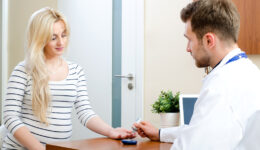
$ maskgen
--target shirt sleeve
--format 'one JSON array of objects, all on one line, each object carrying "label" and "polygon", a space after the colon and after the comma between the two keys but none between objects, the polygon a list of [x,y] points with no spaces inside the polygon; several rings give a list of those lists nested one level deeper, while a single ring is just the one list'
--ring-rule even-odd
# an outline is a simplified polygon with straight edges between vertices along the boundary
[{"label": "shirt sleeve", "polygon": [[77,98],[74,104],[77,116],[80,121],[82,125],[86,126],[87,122],[93,117],[96,116],[96,115],[92,109],[91,105],[90,104],[87,89],[86,80],[85,76],[84,69],[79,66],[77,68],[78,81],[77,86]]},{"label": "shirt sleeve", "polygon": [[7,91],[4,103],[4,112],[3,110],[4,119],[3,117],[5,127],[7,128],[10,133],[14,134],[16,130],[25,125],[23,123],[21,120],[21,116],[22,104],[26,87],[27,83],[27,73],[25,72],[25,68],[23,64],[22,65],[21,63],[17,65],[13,71],[9,79],[7,87]]}]

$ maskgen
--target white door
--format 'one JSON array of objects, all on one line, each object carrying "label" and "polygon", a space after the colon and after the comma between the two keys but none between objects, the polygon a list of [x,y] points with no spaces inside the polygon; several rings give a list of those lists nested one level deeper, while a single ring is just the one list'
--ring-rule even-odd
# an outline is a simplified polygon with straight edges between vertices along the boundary
[{"label": "white door", "polygon": [[[122,10],[122,37],[121,74],[112,74],[112,63],[114,55],[112,55],[113,44],[113,28],[114,20],[113,9],[118,0],[99,0],[95,1],[91,0],[79,0],[75,1],[67,0],[58,0],[58,9],[63,12],[67,18],[70,25],[71,31],[70,41],[66,58],[79,64],[85,69],[87,77],[88,92],[92,107],[97,114],[106,122],[112,126],[112,112],[115,109],[120,109],[112,107],[113,100],[112,95],[112,79],[115,78],[114,75],[125,75],[132,74],[134,79],[123,78],[121,79],[122,89],[117,91],[121,93],[121,119],[119,119],[123,127],[130,129],[130,127],[137,117],[142,117],[143,90],[143,7],[143,0],[124,0],[120,1]],[[86,138],[97,137],[100,136],[85,129],[77,120],[77,116],[74,114],[73,121],[73,139],[79,139]],[[132,86],[133,88],[127,88]]]},{"label": "white door", "polygon": [[[144,68],[143,64],[144,54],[144,0],[122,0],[122,74],[124,75],[133,74],[133,80],[126,79],[122,80],[122,126],[128,128],[133,124],[135,120],[139,118],[143,118],[143,76]],[[129,89],[132,84],[133,88]]]}]

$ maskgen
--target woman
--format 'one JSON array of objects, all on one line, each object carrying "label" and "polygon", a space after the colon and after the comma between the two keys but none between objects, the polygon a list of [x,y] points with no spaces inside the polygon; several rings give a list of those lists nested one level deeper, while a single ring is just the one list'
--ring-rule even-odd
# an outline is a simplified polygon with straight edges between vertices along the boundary
[{"label": "woman", "polygon": [[88,99],[84,71],[79,65],[65,60],[61,57],[67,45],[70,32],[67,22],[62,14],[49,8],[44,8],[35,12],[31,17],[28,25],[27,34],[27,39],[26,56],[25,61],[18,64],[13,71],[9,79],[7,93],[5,101],[4,118],[4,123],[9,132],[4,140],[3,149],[21,149],[25,148],[30,149],[45,149],[44,146],[47,143],[59,141],[69,140],[72,134],[72,129],[71,112],[73,107],[75,107],[80,122],[85,126],[93,131],[113,139],[130,138],[136,137],[130,130],[119,128],[113,128],[104,122],[93,112]]}]

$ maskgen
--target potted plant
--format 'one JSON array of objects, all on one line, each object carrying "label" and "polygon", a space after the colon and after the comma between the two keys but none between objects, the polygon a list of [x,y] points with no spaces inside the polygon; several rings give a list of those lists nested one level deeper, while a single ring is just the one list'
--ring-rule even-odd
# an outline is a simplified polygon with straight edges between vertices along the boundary
[{"label": "potted plant", "polygon": [[174,96],[172,92],[173,91],[161,91],[161,92],[158,98],[152,106],[152,112],[155,113],[159,113],[160,115],[160,119],[161,127],[163,128],[167,127],[178,126],[179,124],[179,98],[180,92],[177,92]]}]

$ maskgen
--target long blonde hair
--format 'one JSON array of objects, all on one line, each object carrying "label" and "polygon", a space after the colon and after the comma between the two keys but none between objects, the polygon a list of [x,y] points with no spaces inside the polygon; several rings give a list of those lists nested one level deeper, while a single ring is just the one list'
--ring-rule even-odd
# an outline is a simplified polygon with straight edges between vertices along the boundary
[{"label": "long blonde hair", "polygon": [[31,74],[32,80],[32,109],[35,116],[39,118],[42,123],[48,124],[47,117],[47,111],[50,101],[50,91],[48,83],[49,81],[49,76],[45,64],[44,46],[51,40],[53,32],[53,26],[55,22],[61,21],[65,24],[66,30],[66,35],[69,36],[69,28],[65,17],[61,13],[50,8],[46,7],[39,10],[32,14],[28,24],[27,31],[26,51],[25,64],[27,73]]}]

